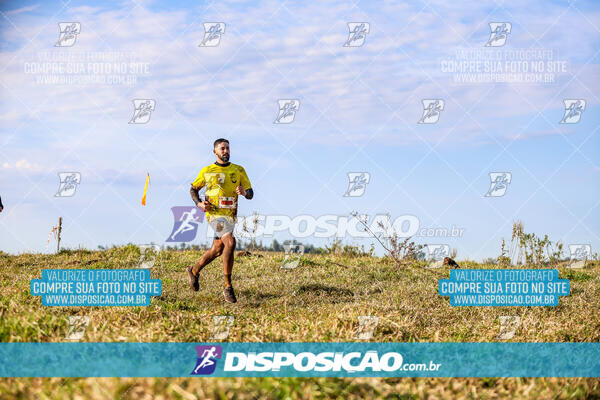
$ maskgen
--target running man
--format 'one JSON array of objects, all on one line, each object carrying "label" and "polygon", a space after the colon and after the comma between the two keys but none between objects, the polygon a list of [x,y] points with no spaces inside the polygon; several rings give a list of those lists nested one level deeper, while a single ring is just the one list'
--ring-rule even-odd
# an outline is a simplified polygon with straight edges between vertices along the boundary
[{"label": "running man", "polygon": [[[187,267],[187,272],[191,289],[195,291],[199,290],[198,276],[200,271],[217,257],[223,254],[223,263],[225,282],[224,297],[227,302],[233,303],[237,301],[232,285],[231,277],[234,261],[234,254],[236,243],[233,233],[237,215],[238,195],[242,195],[247,199],[253,199],[253,191],[248,177],[243,167],[229,162],[230,154],[229,141],[220,137],[214,143],[213,152],[216,156],[216,162],[203,168],[191,185],[190,194],[195,204],[206,213],[207,220],[215,232],[212,247],[204,253],[199,262],[192,266]],[[199,189],[206,187],[205,199],[201,200],[199,196]]]}]

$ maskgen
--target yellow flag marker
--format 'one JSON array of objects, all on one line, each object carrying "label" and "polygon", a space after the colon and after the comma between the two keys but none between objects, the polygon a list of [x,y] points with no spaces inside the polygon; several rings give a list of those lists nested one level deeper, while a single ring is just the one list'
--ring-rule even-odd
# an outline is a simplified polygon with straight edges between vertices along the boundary
[{"label": "yellow flag marker", "polygon": [[147,173],[147,175],[144,190],[142,200],[141,199],[141,203],[144,207],[146,204],[146,198],[149,181],[149,173]]},{"label": "yellow flag marker", "polygon": [[58,227],[53,227],[51,231],[48,236],[46,248],[48,248],[49,243],[53,233],[56,231],[57,231]]}]

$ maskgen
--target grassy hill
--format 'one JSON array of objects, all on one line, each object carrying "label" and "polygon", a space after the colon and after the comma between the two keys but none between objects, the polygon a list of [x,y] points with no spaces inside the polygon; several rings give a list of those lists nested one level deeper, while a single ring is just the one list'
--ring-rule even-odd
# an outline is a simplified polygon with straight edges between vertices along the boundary
[{"label": "grassy hill", "polygon": [[[296,269],[280,269],[283,253],[261,252],[236,258],[233,277],[238,299],[238,304],[224,303],[222,296],[223,278],[220,258],[205,268],[200,275],[200,292],[191,292],[183,269],[198,260],[202,251],[161,251],[151,272],[152,278],[162,279],[163,293],[147,307],[42,307],[40,299],[29,294],[29,280],[41,277],[42,268],[136,268],[140,258],[139,249],[133,245],[100,251],[63,251],[56,255],[26,254],[11,256],[0,253],[0,340],[7,342],[62,342],[68,333],[68,316],[87,316],[90,320],[82,341],[95,342],[133,341],[140,342],[211,342],[214,316],[230,316],[235,319],[226,341],[355,341],[359,316],[376,316],[380,319],[371,340],[393,342],[495,342],[500,328],[499,316],[518,315],[522,321],[511,342],[600,342],[600,271],[598,261],[579,270],[559,268],[560,277],[571,280],[571,296],[561,297],[559,307],[450,307],[448,299],[438,296],[438,280],[449,276],[449,268],[425,269],[422,262],[398,268],[387,258],[306,254]],[[399,378],[287,378],[283,379],[217,378],[204,379],[126,378],[21,378],[1,380],[0,398],[83,398],[87,399],[204,398],[359,398],[372,397],[397,398],[600,398],[600,383],[593,379],[488,378],[483,379]],[[497,268],[463,260],[460,267]]]}]

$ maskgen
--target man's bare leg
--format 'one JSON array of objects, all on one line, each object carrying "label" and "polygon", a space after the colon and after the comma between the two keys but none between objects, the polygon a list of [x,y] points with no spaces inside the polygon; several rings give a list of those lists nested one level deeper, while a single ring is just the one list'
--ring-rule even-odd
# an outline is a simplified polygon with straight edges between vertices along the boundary
[{"label": "man's bare leg", "polygon": [[230,234],[225,234],[221,239],[224,247],[223,250],[223,264],[225,279],[225,286],[231,286],[231,276],[233,268],[234,260],[234,253],[236,245],[236,241],[234,237]]},{"label": "man's bare leg", "polygon": [[192,267],[187,267],[187,272],[191,289],[195,291],[199,291],[198,275],[200,271],[217,257],[221,255],[224,249],[224,245],[221,239],[216,239],[215,237],[212,247],[204,253],[200,260]]},{"label": "man's bare leg", "polygon": [[224,249],[224,244],[222,240],[215,238],[213,242],[212,247],[204,253],[199,262],[192,267],[192,271],[194,275],[198,275],[199,271],[207,265],[222,254]]},{"label": "man's bare leg", "polygon": [[226,234],[220,239],[223,243],[224,247],[223,252],[223,264],[225,281],[225,285],[224,296],[226,301],[230,302],[235,303],[237,300],[234,293],[231,281],[231,277],[233,268],[234,260],[234,253],[236,245],[236,241],[232,234]]}]

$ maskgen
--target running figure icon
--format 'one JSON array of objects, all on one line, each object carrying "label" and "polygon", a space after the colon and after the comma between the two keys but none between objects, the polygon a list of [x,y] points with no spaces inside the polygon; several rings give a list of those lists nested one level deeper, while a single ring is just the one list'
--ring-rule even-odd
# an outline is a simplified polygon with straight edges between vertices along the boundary
[{"label": "running figure icon", "polygon": [[217,357],[217,350],[214,346],[209,349],[204,350],[204,351],[200,357],[202,358],[202,362],[199,363],[194,370],[193,374],[197,374],[199,370],[203,369],[212,365],[215,363],[212,359],[216,357]]},{"label": "running figure icon", "polygon": [[185,232],[196,229],[197,225],[197,219],[196,215],[197,209],[193,208],[188,211],[184,212],[179,220],[182,224],[179,227],[171,236],[171,240],[175,240],[175,237]]}]

